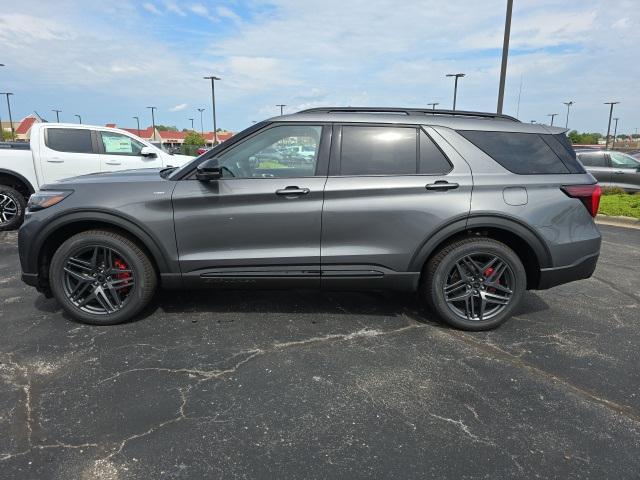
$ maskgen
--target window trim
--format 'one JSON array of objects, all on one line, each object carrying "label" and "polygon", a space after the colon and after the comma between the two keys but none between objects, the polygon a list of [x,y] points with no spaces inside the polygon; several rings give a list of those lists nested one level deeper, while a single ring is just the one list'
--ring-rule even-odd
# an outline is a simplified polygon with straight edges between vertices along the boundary
[{"label": "window trim", "polygon": [[95,130],[98,149],[100,154],[105,155],[127,156],[132,157],[141,157],[141,154],[125,153],[110,153],[106,151],[102,137],[103,133],[119,135],[126,137],[142,145],[143,148],[147,146],[143,143],[130,136],[120,132],[113,132],[106,130]]},{"label": "window trim", "polygon": [[[46,147],[50,150],[61,153],[72,154],[79,154],[83,155],[92,154],[99,154],[95,140],[94,134],[95,130],[86,128],[59,127],[48,127],[44,129],[44,142]],[[88,131],[90,136],[91,142],[92,152],[75,152],[60,150],[55,149],[49,145],[49,132],[51,129],[64,130],[73,130]]]},{"label": "window trim", "polygon": [[[437,177],[449,175],[454,170],[454,165],[438,143],[425,129],[423,124],[385,123],[367,122],[342,122],[333,124],[333,142],[331,146],[331,155],[328,176],[331,177],[356,178],[363,177],[408,177],[412,176],[429,177]],[[376,174],[341,174],[342,158],[342,130],[343,126],[368,127],[403,128],[413,128],[416,132],[416,164],[414,173]],[[433,143],[441,153],[451,168],[445,173],[439,174],[419,173],[420,165],[420,135],[422,131]]]},{"label": "window trim", "polygon": [[[272,128],[287,126],[312,126],[321,127],[321,135],[318,147],[315,175],[278,177],[226,177],[218,180],[230,181],[239,180],[268,180],[281,179],[304,178],[327,178],[329,163],[329,158],[332,147],[332,124],[329,122],[316,122],[304,121],[302,122],[276,122],[270,123],[233,143],[226,148],[213,154],[205,156],[200,160],[203,161],[217,157],[237,147]],[[197,167],[201,162],[194,166],[192,171],[186,174],[179,180],[196,180]]]}]

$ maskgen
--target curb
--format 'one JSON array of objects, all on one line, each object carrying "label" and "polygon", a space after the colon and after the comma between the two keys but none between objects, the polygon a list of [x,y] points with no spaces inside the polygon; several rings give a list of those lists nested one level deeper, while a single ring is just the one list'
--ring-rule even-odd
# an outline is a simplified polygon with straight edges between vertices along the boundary
[{"label": "curb", "polygon": [[635,228],[640,229],[640,219],[630,218],[632,217],[600,215],[597,215],[595,221],[599,224],[616,226],[630,228]]}]

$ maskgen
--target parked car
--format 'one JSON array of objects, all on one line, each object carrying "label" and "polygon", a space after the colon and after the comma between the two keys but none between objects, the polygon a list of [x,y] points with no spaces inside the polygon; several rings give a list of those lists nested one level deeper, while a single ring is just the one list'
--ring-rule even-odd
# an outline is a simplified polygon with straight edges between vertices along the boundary
[{"label": "parked car", "polygon": [[595,177],[602,186],[611,187],[618,187],[623,189],[628,192],[635,192],[640,191],[640,161],[632,156],[623,152],[599,150],[582,150],[577,152],[578,158],[585,168],[589,172]]},{"label": "parked car", "polygon": [[199,147],[196,152],[198,156],[203,154],[212,149],[210,148],[212,147]]},{"label": "parked car", "polygon": [[10,143],[0,144],[0,230],[16,229],[22,222],[28,197],[44,184],[51,184],[59,179],[97,172],[173,166],[179,166],[193,159],[193,157],[169,154],[138,137],[125,131],[113,128],[74,124],[41,123],[32,125],[30,143]]},{"label": "parked car", "polygon": [[[18,235],[23,280],[48,296],[54,296],[69,314],[80,321],[102,325],[120,323],[133,318],[152,299],[155,289],[230,288],[304,288],[414,291],[445,321],[454,327],[471,330],[492,329],[508,319],[519,306],[526,289],[542,289],[591,276],[599,255],[601,236],[592,218],[598,211],[600,188],[577,160],[562,128],[521,123],[511,117],[486,113],[396,109],[323,108],[277,117],[254,125],[182,167],[87,175],[45,186],[30,199],[26,219]],[[316,150],[312,164],[276,167],[251,161],[278,145],[302,138]]]}]

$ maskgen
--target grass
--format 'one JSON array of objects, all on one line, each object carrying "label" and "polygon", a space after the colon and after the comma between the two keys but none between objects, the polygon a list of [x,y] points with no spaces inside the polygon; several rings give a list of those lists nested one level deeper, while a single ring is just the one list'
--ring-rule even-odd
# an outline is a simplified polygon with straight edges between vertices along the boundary
[{"label": "grass", "polygon": [[601,197],[600,204],[599,213],[604,215],[632,217],[633,218],[640,219],[640,193],[635,194],[617,193],[606,193]]}]

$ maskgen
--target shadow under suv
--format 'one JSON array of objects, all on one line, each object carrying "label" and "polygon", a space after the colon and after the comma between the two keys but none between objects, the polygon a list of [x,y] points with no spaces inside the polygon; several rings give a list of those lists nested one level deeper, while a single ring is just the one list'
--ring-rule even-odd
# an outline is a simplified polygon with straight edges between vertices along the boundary
[{"label": "shadow under suv", "polygon": [[[594,178],[582,168],[562,128],[525,124],[505,115],[441,110],[358,108],[317,108],[260,122],[178,169],[121,171],[86,175],[47,185],[30,198],[25,222],[19,233],[19,249],[24,281],[47,295],[53,295],[73,318],[92,324],[114,324],[131,319],[151,300],[156,288],[304,288],[414,291],[446,322],[458,328],[476,330],[494,328],[510,317],[527,289],[543,289],[592,275],[599,255],[601,236],[592,218],[597,211],[601,191]],[[299,150],[312,151],[313,155],[297,156],[286,153]]]}]

